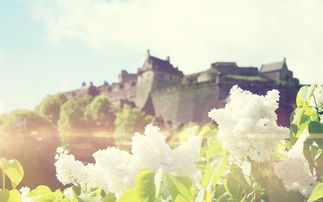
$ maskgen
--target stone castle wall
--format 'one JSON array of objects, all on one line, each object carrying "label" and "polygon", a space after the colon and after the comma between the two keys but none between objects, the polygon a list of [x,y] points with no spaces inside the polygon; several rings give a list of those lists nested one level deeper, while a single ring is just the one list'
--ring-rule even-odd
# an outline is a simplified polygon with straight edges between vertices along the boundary
[{"label": "stone castle wall", "polygon": [[208,116],[208,113],[211,109],[224,107],[231,88],[236,85],[243,89],[259,95],[265,95],[269,90],[277,89],[280,93],[279,109],[277,109],[278,119],[278,123],[285,126],[289,124],[289,114],[291,114],[298,89],[293,86],[289,87],[283,86],[272,82],[254,81],[244,81],[226,78],[226,80],[221,82],[211,81],[199,83],[176,86],[163,89],[152,93],[152,102],[155,109],[155,115],[158,117],[163,117],[164,123],[171,124],[176,127],[183,125],[190,122],[207,123],[211,121]]},{"label": "stone castle wall", "polygon": [[135,80],[128,80],[130,81],[122,82],[110,85],[105,85],[101,86],[98,88],[99,94],[104,94],[108,96],[111,102],[115,102],[116,103],[120,101],[121,100],[127,100],[133,102],[135,102],[136,97],[137,81]]},{"label": "stone castle wall", "polygon": [[166,73],[158,71],[148,71],[138,75],[137,86],[137,90],[136,97],[137,95],[136,101],[136,105],[139,107],[144,107],[144,104],[145,106],[147,100],[151,93],[155,92],[156,90],[160,90],[166,88],[170,86],[175,86],[179,85],[182,81],[182,78],[179,77],[175,75],[169,74],[171,73]]},{"label": "stone castle wall", "polygon": [[69,97],[81,97],[85,95],[90,95],[94,96],[102,94],[108,95],[109,99],[113,102],[121,105],[128,104],[135,106],[152,115],[162,118],[165,123],[178,127],[190,122],[205,123],[212,121],[208,117],[208,113],[211,109],[223,107],[226,103],[229,92],[233,85],[237,85],[244,90],[248,90],[255,94],[264,95],[268,90],[276,89],[280,91],[280,106],[277,111],[278,115],[278,123],[285,126],[289,126],[289,116],[293,109],[297,92],[300,86],[298,79],[293,78],[293,73],[287,69],[286,61],[279,63],[275,63],[274,69],[270,66],[270,71],[262,72],[254,67],[238,67],[234,62],[220,62],[212,63],[210,69],[189,75],[185,75],[171,64],[169,59],[163,60],[152,56],[148,53],[147,58],[143,66],[139,68],[137,74],[130,74],[124,70],[119,74],[120,82],[109,85],[108,83],[98,87],[92,85],[88,86],[82,85],[81,89],[64,93]]},{"label": "stone castle wall", "polygon": [[157,117],[159,116],[163,117],[164,122],[172,125],[176,127],[183,125],[190,122],[205,123],[212,121],[208,117],[208,111],[215,107],[217,108],[223,106],[223,103],[218,99],[219,91],[218,85],[214,82],[205,82],[192,85],[183,85],[164,89],[152,94],[152,102],[155,108],[155,113]]}]

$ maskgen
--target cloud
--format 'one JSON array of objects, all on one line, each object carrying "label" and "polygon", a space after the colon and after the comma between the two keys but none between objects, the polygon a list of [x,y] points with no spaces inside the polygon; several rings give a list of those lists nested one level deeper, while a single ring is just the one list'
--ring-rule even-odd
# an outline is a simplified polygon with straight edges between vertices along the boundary
[{"label": "cloud", "polygon": [[31,0],[34,17],[42,21],[48,29],[48,39],[55,44],[61,44],[70,39],[79,39],[93,49],[102,50],[116,46],[142,51],[149,48],[157,55],[165,56],[170,55],[173,63],[188,73],[208,68],[211,62],[224,60],[237,61],[240,65],[259,66],[263,63],[275,61],[287,56],[287,62],[296,75],[302,78],[302,82],[319,81],[323,83],[321,76],[323,72],[320,66],[323,62],[320,54],[323,52],[323,19],[323,2],[318,0],[308,1],[303,0],[267,1],[252,0],[238,1],[229,0],[225,1],[221,0],[112,0]]}]

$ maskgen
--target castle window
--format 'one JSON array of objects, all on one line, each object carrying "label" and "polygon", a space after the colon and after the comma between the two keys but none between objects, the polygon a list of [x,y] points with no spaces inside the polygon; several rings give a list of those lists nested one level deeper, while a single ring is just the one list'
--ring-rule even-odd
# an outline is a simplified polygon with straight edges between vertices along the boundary
[{"label": "castle window", "polygon": [[124,85],[122,84],[120,84],[119,87],[120,89],[124,89]]},{"label": "castle window", "polygon": [[131,86],[135,86],[135,82],[131,82]]},{"label": "castle window", "polygon": [[108,89],[108,92],[112,92],[112,88],[110,86]]}]

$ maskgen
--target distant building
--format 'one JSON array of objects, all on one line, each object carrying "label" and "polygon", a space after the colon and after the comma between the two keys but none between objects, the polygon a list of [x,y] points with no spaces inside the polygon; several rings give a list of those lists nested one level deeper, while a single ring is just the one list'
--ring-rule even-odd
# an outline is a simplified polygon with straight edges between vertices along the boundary
[{"label": "distant building", "polygon": [[213,108],[219,108],[224,106],[230,90],[232,86],[236,84],[243,89],[262,95],[272,89],[276,89],[280,91],[280,106],[277,111],[279,124],[289,126],[289,117],[293,109],[297,92],[300,87],[299,80],[293,77],[293,72],[288,69],[285,58],[279,62],[262,65],[259,71],[257,67],[239,67],[235,62],[216,62],[211,64],[210,68],[204,71],[192,74],[186,75],[176,67],[171,64],[169,57],[164,60],[150,55],[148,51],[146,60],[136,74],[131,74],[124,70],[122,70],[119,76],[119,82],[111,84],[107,82],[100,86],[94,86],[91,82],[89,86],[83,83],[82,88],[64,93],[69,97],[81,97],[85,95],[96,96],[102,94],[108,95],[110,100],[115,103],[120,105],[127,104],[138,107],[147,113],[160,118],[166,123],[178,127],[190,122],[205,123],[212,121],[208,117],[208,112]]}]

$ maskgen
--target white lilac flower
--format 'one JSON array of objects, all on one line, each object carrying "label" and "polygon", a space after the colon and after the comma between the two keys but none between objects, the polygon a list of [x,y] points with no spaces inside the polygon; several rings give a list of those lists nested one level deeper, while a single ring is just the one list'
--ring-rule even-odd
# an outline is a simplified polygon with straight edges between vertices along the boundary
[{"label": "white lilac flower", "polygon": [[64,188],[63,194],[67,199],[71,200],[75,200],[76,199],[75,194],[73,188],[74,187],[69,187],[65,189]]},{"label": "white lilac flower", "polygon": [[32,197],[28,196],[29,192],[30,192],[30,188],[28,187],[23,187],[19,190],[21,194],[21,201],[24,202],[34,202],[41,196],[34,196]]},{"label": "white lilac flower", "polygon": [[168,144],[166,144],[166,137],[159,132],[159,128],[151,125],[147,125],[145,129],[144,135],[136,133],[132,139],[132,150],[131,148],[132,153],[137,159],[142,167],[143,168],[158,169],[160,166],[164,168],[172,164],[174,156],[171,155],[172,150]]},{"label": "white lilac flower", "polygon": [[132,139],[132,154],[127,152],[118,150],[117,148],[111,147],[97,152],[93,155],[96,162],[95,166],[99,174],[97,182],[98,187],[102,187],[106,191],[112,192],[118,195],[122,194],[126,190],[132,187],[134,184],[135,177],[138,171],[142,169],[148,169],[157,170],[161,168],[168,172],[179,173],[189,176],[194,180],[199,176],[198,170],[195,166],[200,146],[200,142],[199,137],[195,136],[190,138],[180,146],[172,150],[166,142],[165,137],[159,130],[159,128],[151,125],[146,126],[144,135],[137,133],[135,135]]},{"label": "white lilac flower", "polygon": [[93,186],[93,182],[89,172],[88,171],[94,166],[91,164],[85,165],[80,161],[76,160],[74,156],[70,154],[65,150],[60,149],[56,151],[61,152],[56,155],[56,160],[55,164],[56,170],[56,176],[59,181],[64,185],[71,184],[77,185],[77,184],[81,186],[81,187],[84,191],[89,190],[94,187]]},{"label": "white lilac flower", "polygon": [[288,159],[277,163],[274,166],[274,172],[277,177],[282,180],[284,187],[289,191],[297,191],[301,193],[305,196],[307,196],[310,194],[316,183],[315,176],[310,172],[309,165],[303,153],[304,142],[309,135],[307,129],[299,138],[290,151],[288,151],[287,156]]},{"label": "white lilac flower", "polygon": [[148,169],[157,170],[161,168],[168,172],[184,174],[196,181],[200,175],[199,170],[195,167],[200,147],[200,138],[197,136],[193,136],[176,148],[172,150],[166,142],[165,137],[160,131],[158,127],[147,125],[143,136],[137,132],[132,139],[132,154],[125,151],[121,151],[114,147],[110,147],[104,150],[100,150],[93,154],[95,160],[95,164],[91,164],[85,165],[81,162],[76,160],[74,156],[69,154],[64,150],[60,149],[56,157],[57,159],[55,164],[58,180],[65,185],[68,184],[80,184],[83,189],[88,190],[91,188],[100,187],[106,192],[113,192],[118,196],[134,185],[135,177],[138,172],[142,169]]},{"label": "white lilac flower", "polygon": [[265,96],[261,96],[253,94],[251,92],[243,90],[234,85],[230,92],[230,101],[223,109],[212,109],[209,113],[209,117],[218,123],[218,129],[219,127],[218,136],[219,140],[222,141],[224,148],[228,150],[233,155],[240,158],[247,157],[254,161],[263,162],[269,160],[273,150],[278,144],[282,140],[288,136],[288,129],[283,127],[279,127],[276,122],[277,118],[275,111],[278,108],[279,92],[275,90],[268,91]]},{"label": "white lilac flower", "polygon": [[188,176],[195,180],[198,175],[198,170],[195,166],[199,152],[200,148],[200,138],[197,136],[191,136],[184,142],[180,145],[172,150],[166,142],[165,137],[159,130],[159,128],[151,125],[147,125],[145,129],[145,135],[140,135],[138,132],[132,139],[132,152],[141,167],[141,168],[145,168],[157,170],[161,168],[169,172],[177,172]]},{"label": "white lilac flower", "polygon": [[107,192],[112,192],[117,194],[117,195],[130,188],[134,185],[134,180],[137,172],[140,170],[138,162],[135,160],[134,156],[125,151],[121,151],[114,147],[110,147],[104,150],[100,150],[93,154],[95,161],[95,170],[96,177],[94,176],[96,180],[97,186],[103,188]]}]

